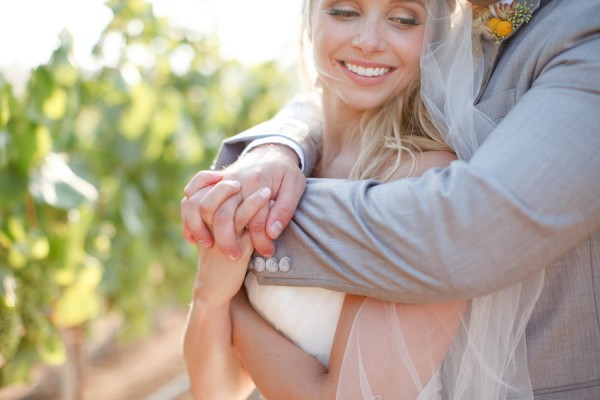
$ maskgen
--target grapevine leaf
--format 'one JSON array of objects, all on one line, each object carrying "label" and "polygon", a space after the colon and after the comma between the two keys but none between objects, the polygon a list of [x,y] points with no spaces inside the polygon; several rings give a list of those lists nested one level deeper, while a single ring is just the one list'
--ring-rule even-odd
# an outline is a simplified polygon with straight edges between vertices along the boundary
[{"label": "grapevine leaf", "polygon": [[[9,162],[9,151],[11,139],[10,135],[5,131],[0,131],[0,170],[5,168]],[[1,104],[0,107],[1,109]]]},{"label": "grapevine leaf", "polygon": [[124,196],[121,205],[121,215],[124,225],[131,234],[140,234],[144,232],[144,228],[143,216],[146,210],[146,206],[143,198],[138,189],[132,185],[128,185],[125,189]]},{"label": "grapevine leaf", "polygon": [[97,189],[92,185],[74,173],[72,169],[68,166],[60,156],[55,153],[49,153],[39,169],[35,171],[31,178],[30,187],[30,192],[37,200],[48,204],[54,207],[65,210],[75,209],[84,203],[97,201],[98,193]]},{"label": "grapevine leaf", "polygon": [[14,165],[9,165],[6,169],[0,172],[0,206],[7,206],[20,203],[21,204],[27,193],[27,184],[28,180],[26,171],[18,168]]},{"label": "grapevine leaf", "polygon": [[1,79],[0,82],[0,129],[4,129],[9,120],[11,116],[11,111],[9,106],[9,102],[11,95],[11,89],[10,85],[4,84]]}]

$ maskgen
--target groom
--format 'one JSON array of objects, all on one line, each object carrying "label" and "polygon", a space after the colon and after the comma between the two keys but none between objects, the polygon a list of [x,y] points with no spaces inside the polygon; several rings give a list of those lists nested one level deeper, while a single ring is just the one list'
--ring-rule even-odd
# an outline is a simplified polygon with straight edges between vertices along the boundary
[{"label": "groom", "polygon": [[[545,285],[527,328],[530,376],[536,399],[600,399],[600,0],[537,0],[532,3],[533,18],[496,44],[490,42],[485,54],[489,68],[476,106],[498,124],[492,131],[479,132],[479,148],[470,160],[453,162],[450,167],[420,177],[381,184],[371,181],[306,180],[301,171],[309,172],[318,158],[320,121],[313,103],[299,99],[270,120],[225,142],[214,167],[227,166],[224,178],[240,180],[244,194],[269,185],[277,201],[271,210],[264,210],[249,227],[259,256],[253,263],[267,266],[258,276],[262,284],[322,287],[402,303],[442,302],[452,299],[477,297],[511,285],[545,268]],[[225,203],[216,220],[202,222],[195,208],[203,192],[189,193],[182,206],[190,212],[184,222],[190,231],[208,247],[214,242],[206,227],[224,223],[215,241],[234,258],[239,254],[230,221],[237,204],[235,200]],[[251,141],[251,147],[236,159]]]}]

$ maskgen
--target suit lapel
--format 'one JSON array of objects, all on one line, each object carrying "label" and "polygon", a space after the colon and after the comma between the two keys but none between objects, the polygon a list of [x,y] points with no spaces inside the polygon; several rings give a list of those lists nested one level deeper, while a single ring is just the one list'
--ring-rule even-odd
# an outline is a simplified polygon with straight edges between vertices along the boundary
[{"label": "suit lapel", "polygon": [[[479,92],[475,100],[476,104],[479,101],[488,83],[494,68],[508,40],[512,37],[521,29],[523,25],[518,26],[508,35],[498,43],[493,39],[487,36],[483,38],[483,46],[485,67],[482,79],[483,81]],[[526,3],[531,6],[532,14],[535,14],[535,11],[540,8],[540,4],[540,0],[527,1],[523,0],[514,0],[518,3]],[[545,4],[552,0],[541,0]]]}]

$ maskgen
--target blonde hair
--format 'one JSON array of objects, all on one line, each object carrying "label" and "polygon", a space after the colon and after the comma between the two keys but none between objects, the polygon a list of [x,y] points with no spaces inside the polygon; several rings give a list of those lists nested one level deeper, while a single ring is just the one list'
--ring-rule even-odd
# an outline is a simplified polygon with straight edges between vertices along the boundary
[{"label": "blonde hair", "polygon": [[416,79],[406,90],[403,94],[399,95],[387,104],[364,113],[359,126],[360,147],[358,158],[351,171],[350,178],[357,179],[375,178],[382,181],[389,180],[399,167],[403,157],[407,156],[411,158],[412,165],[411,173],[416,170],[417,155],[425,151],[452,151],[449,145],[443,140],[441,135],[434,125],[420,95],[420,79]]},{"label": "blonde hair", "polygon": [[[391,179],[400,166],[403,157],[407,156],[411,158],[412,164],[410,175],[416,171],[417,155],[427,151],[452,151],[451,147],[444,141],[440,133],[436,128],[422,100],[420,93],[420,75],[403,92],[387,103],[374,109],[366,111],[363,115],[356,133],[360,138],[359,154],[348,178],[355,179],[363,179],[372,178],[384,181]],[[312,26],[313,6],[314,0],[304,0],[303,9],[303,26],[301,38],[301,68],[310,87],[310,82],[305,53],[310,42]]]}]

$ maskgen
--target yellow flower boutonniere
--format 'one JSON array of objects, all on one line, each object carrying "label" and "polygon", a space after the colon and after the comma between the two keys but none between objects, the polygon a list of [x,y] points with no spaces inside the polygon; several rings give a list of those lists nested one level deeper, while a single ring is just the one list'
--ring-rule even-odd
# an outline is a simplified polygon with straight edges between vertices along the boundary
[{"label": "yellow flower boutonniere", "polygon": [[474,28],[484,31],[483,33],[495,39],[497,44],[499,43],[513,31],[523,24],[530,21],[532,14],[532,6],[525,2],[521,3],[514,1],[511,4],[493,3],[494,15],[489,9],[481,7],[474,7],[473,12]]}]

